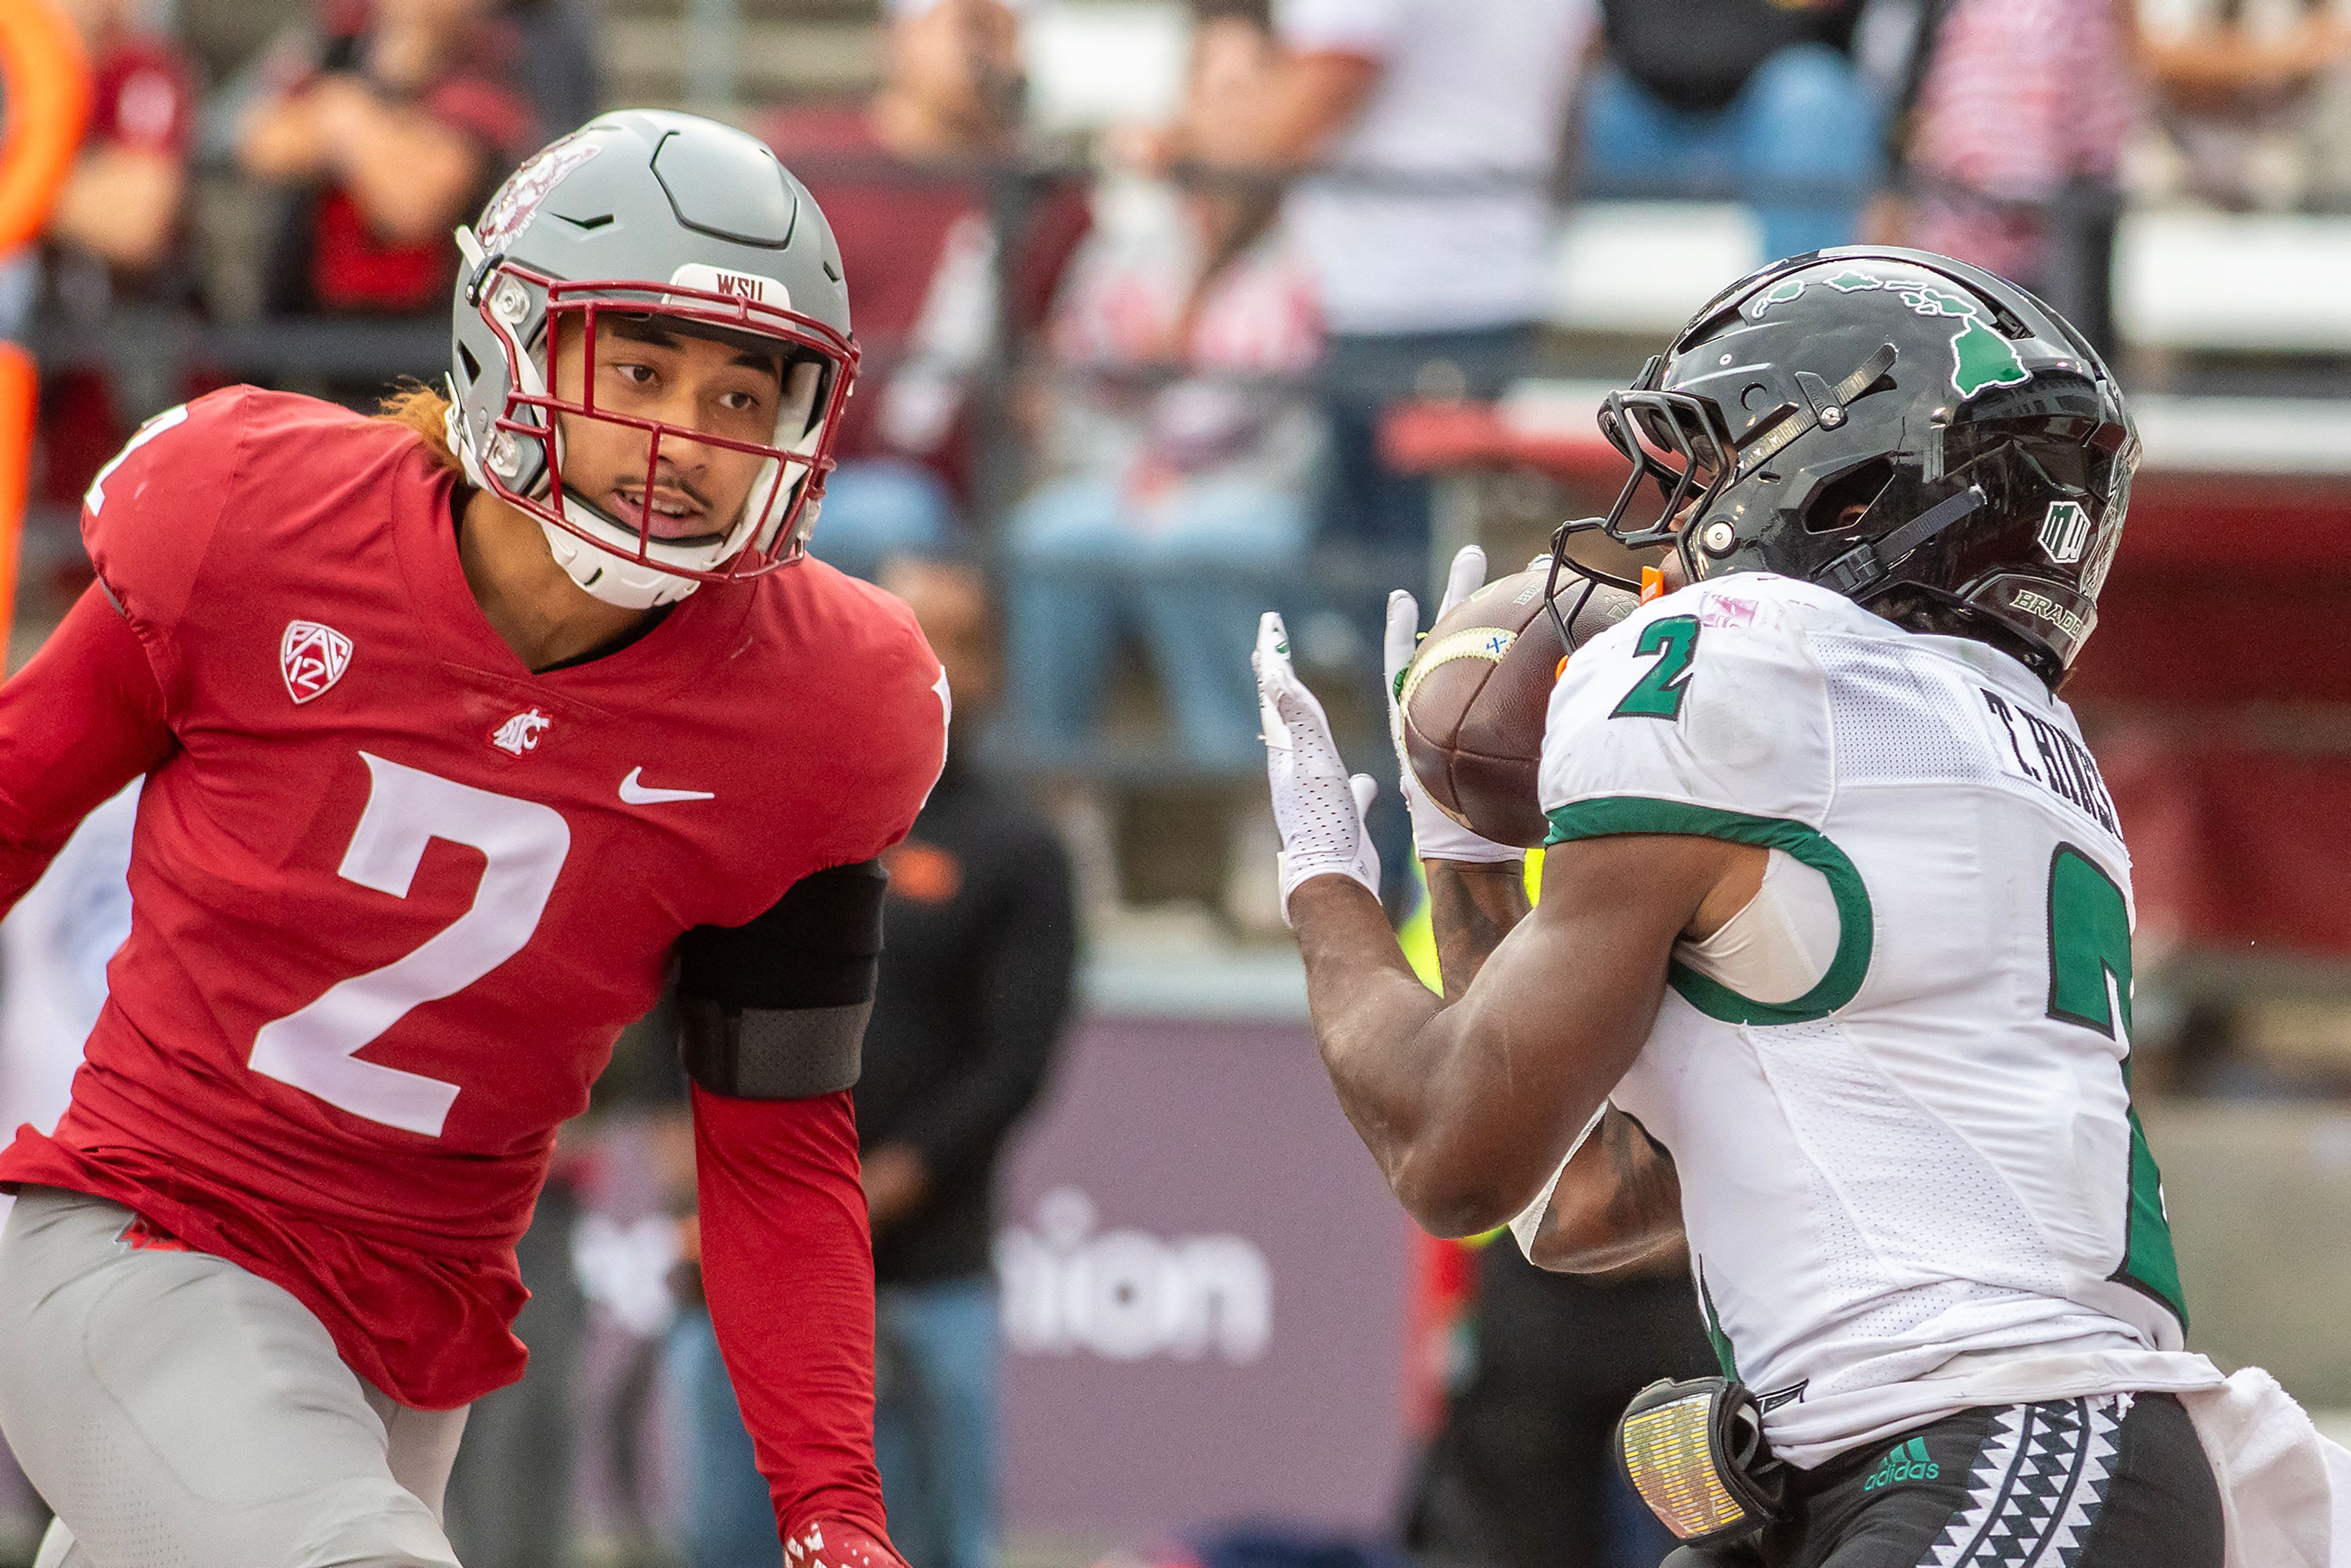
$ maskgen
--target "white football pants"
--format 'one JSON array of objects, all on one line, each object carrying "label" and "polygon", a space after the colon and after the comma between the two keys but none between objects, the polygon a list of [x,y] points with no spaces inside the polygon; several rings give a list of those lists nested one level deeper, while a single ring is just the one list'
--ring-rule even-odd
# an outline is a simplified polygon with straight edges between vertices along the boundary
[{"label": "white football pants", "polygon": [[323,1325],[290,1294],[224,1260],[196,1252],[136,1249],[120,1239],[132,1215],[123,1207],[79,1194],[28,1186],[0,1228],[0,1434],[57,1517],[35,1568],[458,1568],[439,1521],[443,1496],[466,1413],[408,1410],[364,1382],[342,1362]]}]

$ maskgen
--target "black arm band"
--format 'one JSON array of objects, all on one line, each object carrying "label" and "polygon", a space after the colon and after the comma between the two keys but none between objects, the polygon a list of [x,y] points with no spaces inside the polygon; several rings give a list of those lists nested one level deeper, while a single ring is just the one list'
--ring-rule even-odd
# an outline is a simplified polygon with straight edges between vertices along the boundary
[{"label": "black arm band", "polygon": [[774,907],[740,928],[696,927],[680,941],[681,1061],[691,1078],[712,1092],[754,1100],[809,1098],[848,1089],[859,1079],[863,1032],[873,998],[882,939],[882,906],[888,878],[875,862],[820,872],[794,885]]}]

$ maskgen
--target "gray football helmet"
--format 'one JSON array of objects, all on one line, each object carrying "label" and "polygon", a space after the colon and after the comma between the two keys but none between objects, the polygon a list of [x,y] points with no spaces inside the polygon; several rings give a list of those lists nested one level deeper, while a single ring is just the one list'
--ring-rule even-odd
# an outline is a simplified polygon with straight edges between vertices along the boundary
[{"label": "gray football helmet", "polygon": [[[858,366],[838,245],[814,199],[758,139],[709,120],[675,112],[624,110],[604,114],[538,152],[504,183],[473,226],[455,235],[464,263],[455,297],[449,439],[470,481],[540,520],[556,559],[583,590],[619,607],[645,608],[682,599],[704,581],[745,580],[801,559],[817,511],[841,411]],[[660,318],[666,329],[773,350],[786,368],[779,415],[770,442],[755,445],[595,408],[593,362],[577,398],[554,397],[549,370],[555,330],[568,314],[593,350],[599,312]],[[758,453],[767,458],[739,516],[716,538],[667,542],[564,489],[559,416],[611,420],[649,434],[648,488],[665,438]]]}]

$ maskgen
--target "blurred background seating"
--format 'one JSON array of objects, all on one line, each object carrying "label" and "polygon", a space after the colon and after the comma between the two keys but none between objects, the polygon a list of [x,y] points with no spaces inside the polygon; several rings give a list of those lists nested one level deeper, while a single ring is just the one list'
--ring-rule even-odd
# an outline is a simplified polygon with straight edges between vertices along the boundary
[{"label": "blurred background seating", "polygon": [[[2148,450],[2126,549],[2074,690],[2139,856],[2141,1062],[2205,1349],[2273,1365],[2312,1404],[2351,1412],[2330,1258],[2351,1257],[2351,926],[2334,869],[2351,861],[2351,668],[2337,634],[2351,586],[2351,5],[2340,0],[60,0],[89,42],[98,92],[87,148],[47,239],[0,264],[0,329],[39,354],[44,402],[12,666],[87,579],[74,511],[88,479],[141,419],[215,384],[248,379],[362,402],[397,378],[442,373],[453,226],[523,152],[606,104],[685,106],[758,130],[818,194],[841,237],[866,361],[815,549],[866,576],[925,559],[987,580],[1003,697],[957,747],[1034,801],[1067,842],[1086,945],[1065,1065],[1025,1132],[961,1176],[966,1200],[1000,1189],[1003,1502],[1015,1553],[1052,1564],[1183,1535],[1160,1559],[1259,1561],[1212,1528],[1245,1513],[1358,1537],[1402,1535],[1448,1561],[1513,1563],[1514,1482],[1479,1458],[1529,1421],[1562,1433],[1670,1357],[1566,1326],[1674,1299],[1671,1281],[1570,1289],[1407,1243],[1319,1080],[1274,903],[1246,660],[1255,612],[1278,605],[1359,767],[1389,769],[1374,652],[1380,603],[1471,539],[1522,561],[1560,517],[1603,507],[1622,476],[1591,414],[1700,303],[1778,251],[1863,238],[1944,249],[2018,276],[2089,329],[2133,390]],[[479,1415],[454,1496],[471,1563],[659,1563],[687,1549],[677,1510],[707,1479],[674,1423],[714,1369],[667,1278],[684,1250],[667,1041],[656,1019],[582,1131],[533,1240],[535,1380]],[[61,1006],[117,894],[103,842],[0,933],[0,1110],[33,1118],[73,1061]],[[1632,1540],[1604,1505],[1552,1518],[1558,1562],[1603,1563]],[[1416,899],[1400,819],[1377,816],[1397,915]],[[0,1564],[34,1510],[0,1466]],[[1414,1306],[1449,1269],[1463,1292],[1445,1312]],[[1518,1366],[1552,1414],[1498,1397]],[[968,1255],[932,1281],[987,1290]]]},{"label": "blurred background seating", "polygon": [[[1108,169],[1093,191],[1094,228],[1057,298],[1028,393],[1035,485],[1007,517],[1002,542],[1010,688],[1006,742],[1036,765],[1066,772],[1052,798],[1056,815],[1081,842],[1099,842],[1108,804],[1083,777],[1101,730],[1106,685],[1123,644],[1147,652],[1177,763],[1203,779],[1230,778],[1243,798],[1261,764],[1255,692],[1246,659],[1269,586],[1293,572],[1307,552],[1311,487],[1325,450],[1326,422],[1308,382],[1323,350],[1316,283],[1283,229],[1277,188],[1245,175],[1219,182],[1169,178],[1172,164],[1246,166],[1280,56],[1261,16],[1230,8],[1208,14],[1195,35],[1185,94],[1170,131],[1126,148],[1127,166]],[[1088,865],[1097,906],[1118,902],[1114,858],[1097,847]]]},{"label": "blurred background seating", "polygon": [[1773,258],[1851,242],[1879,169],[1878,128],[1886,108],[1863,78],[1853,51],[1863,0],[1816,0],[1794,6],[1759,0],[1681,0],[1668,5],[1604,0],[1602,46],[1583,94],[1582,132],[1585,175],[1596,182],[1654,192],[1729,193],[1745,197],[1761,228],[1763,252]]}]

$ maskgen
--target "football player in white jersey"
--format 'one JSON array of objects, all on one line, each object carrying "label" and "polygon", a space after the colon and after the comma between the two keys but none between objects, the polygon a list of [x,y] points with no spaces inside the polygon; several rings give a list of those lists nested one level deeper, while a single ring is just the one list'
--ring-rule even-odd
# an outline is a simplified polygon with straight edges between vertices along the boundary
[{"label": "football player in white jersey", "polygon": [[[1607,1268],[1686,1239],[1725,1377],[1638,1401],[1623,1432],[1634,1480],[1686,1542],[1678,1562],[1844,1568],[2023,1564],[2220,1568],[2224,1504],[2190,1407],[2220,1375],[2181,1346],[2186,1315],[2156,1166],[2130,1105],[2131,874],[2113,806],[2058,687],[2092,627],[2140,448],[2119,390],[2090,345],[2032,296],[1980,270],[1923,253],[1854,249],[1798,257],[1748,277],[1712,302],[1601,416],[1636,470],[1610,516],[1583,528],[1660,556],[1663,592],[1573,653],[1550,701],[1540,787],[1552,831],[1540,905],[1529,913],[1517,850],[1476,838],[1403,774],[1431,890],[1446,996],[1414,980],[1372,894],[1377,871],[1359,819],[1370,780],[1349,780],[1270,615],[1257,653],[1290,914],[1302,947],[1319,1044],[1343,1107],[1407,1209],[1439,1235],[1510,1224],[1535,1261],[1573,1270]],[[1418,609],[1403,594],[1391,602],[1391,671],[1410,655]],[[1473,551],[1458,562],[1447,604],[1483,579]]]}]

